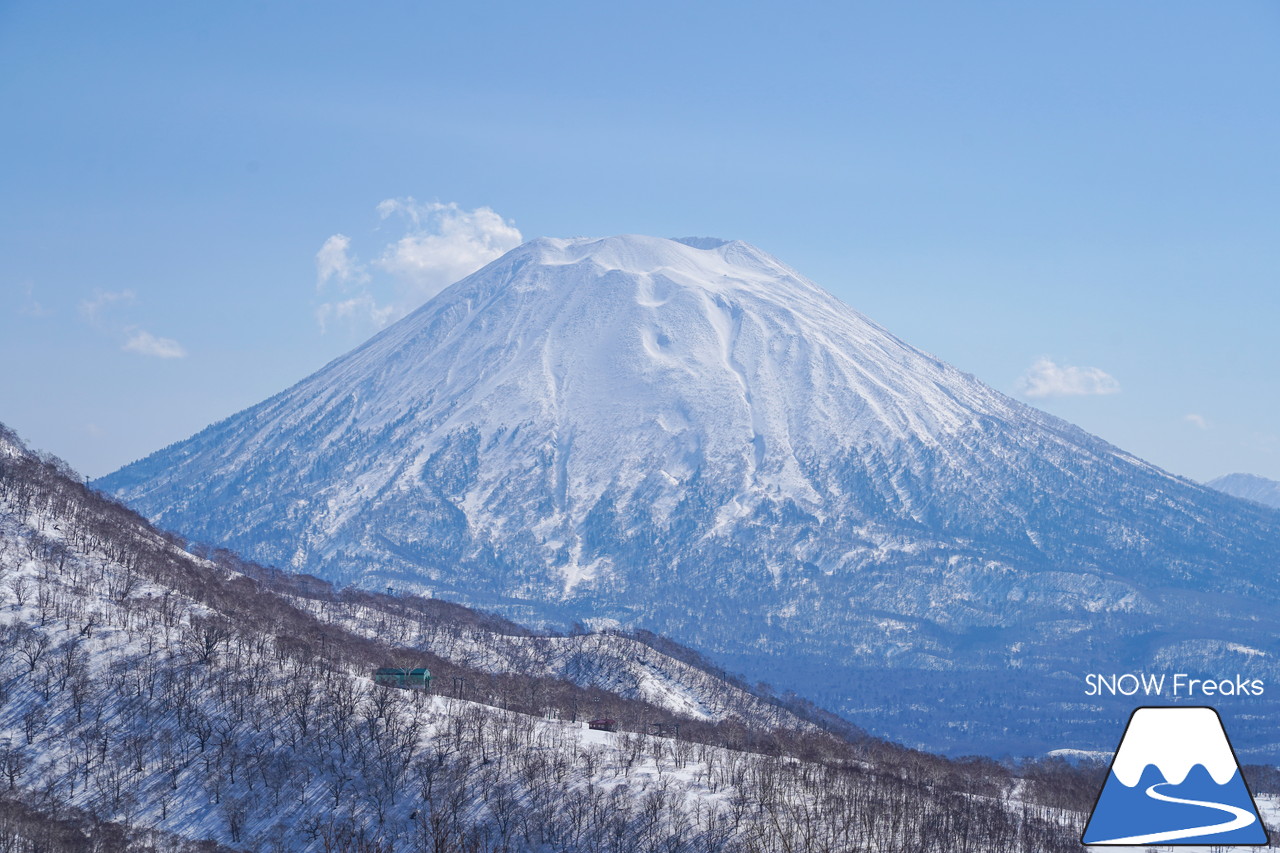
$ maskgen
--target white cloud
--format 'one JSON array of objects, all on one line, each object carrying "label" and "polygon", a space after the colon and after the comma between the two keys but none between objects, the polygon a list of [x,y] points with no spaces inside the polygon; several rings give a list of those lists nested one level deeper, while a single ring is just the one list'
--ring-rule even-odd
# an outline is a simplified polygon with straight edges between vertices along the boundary
[{"label": "white cloud", "polygon": [[128,331],[128,338],[121,348],[124,351],[146,356],[167,359],[184,358],[187,354],[184,348],[175,340],[168,338],[158,337],[145,330],[134,328]]},{"label": "white cloud", "polygon": [[349,253],[350,238],[342,234],[335,234],[328,238],[316,256],[317,276],[318,286],[322,286],[331,280],[335,280],[340,283],[351,281],[364,281],[368,278],[356,259]]},{"label": "white cloud", "polygon": [[188,352],[174,339],[157,336],[112,314],[111,309],[115,306],[136,303],[136,294],[130,289],[118,291],[105,291],[95,290],[93,296],[79,302],[79,313],[93,327],[119,340],[123,337],[122,351],[155,358],[170,359],[186,358]]},{"label": "white cloud", "polygon": [[340,233],[328,238],[316,256],[318,290],[328,298],[317,307],[316,318],[323,332],[336,322],[380,328],[410,312],[440,291],[522,243],[521,231],[487,206],[467,211],[455,203],[420,203],[411,197],[383,200],[376,208],[381,219],[402,222],[403,232],[384,244],[373,262],[363,265],[351,250],[351,239]]},{"label": "white cloud", "polygon": [[105,311],[113,305],[133,303],[136,297],[133,291],[127,289],[120,291],[105,291],[95,290],[93,296],[80,302],[79,309],[81,316],[96,325],[100,322]]},{"label": "white cloud", "polygon": [[1018,381],[1016,387],[1019,393],[1032,398],[1067,396],[1103,395],[1118,393],[1121,385],[1113,376],[1098,368],[1060,365],[1048,358],[1040,358]]},{"label": "white cloud", "polygon": [[411,298],[424,300],[522,243],[522,233],[491,209],[485,206],[472,211],[463,210],[455,203],[418,203],[412,198],[386,200],[378,205],[378,212],[384,220],[398,214],[412,226],[407,234],[384,249],[376,264],[411,285]]},{"label": "white cloud", "polygon": [[390,322],[395,310],[393,306],[379,306],[371,294],[365,293],[345,300],[323,303],[316,308],[316,318],[322,332],[326,332],[332,323],[341,322],[358,324],[364,322],[371,324],[376,328],[380,328]]},{"label": "white cloud", "polygon": [[1210,425],[1206,418],[1199,414],[1194,413],[1190,413],[1183,416],[1184,421],[1202,430],[1208,430]]}]

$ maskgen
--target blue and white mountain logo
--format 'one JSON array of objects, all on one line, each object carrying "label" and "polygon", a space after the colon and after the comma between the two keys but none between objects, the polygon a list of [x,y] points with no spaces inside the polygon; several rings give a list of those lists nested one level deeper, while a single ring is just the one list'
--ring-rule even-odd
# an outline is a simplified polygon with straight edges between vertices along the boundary
[{"label": "blue and white mountain logo", "polygon": [[1265,845],[1269,840],[1217,712],[1211,707],[1143,707],[1133,711],[1082,839],[1085,845]]}]

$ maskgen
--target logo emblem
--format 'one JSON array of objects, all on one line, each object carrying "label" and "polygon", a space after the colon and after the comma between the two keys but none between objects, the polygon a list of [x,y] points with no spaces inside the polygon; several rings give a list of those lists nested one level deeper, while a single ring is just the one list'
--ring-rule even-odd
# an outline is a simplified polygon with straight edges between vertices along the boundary
[{"label": "logo emblem", "polygon": [[1266,845],[1269,840],[1217,712],[1211,707],[1141,707],[1132,713],[1081,841],[1087,845]]}]

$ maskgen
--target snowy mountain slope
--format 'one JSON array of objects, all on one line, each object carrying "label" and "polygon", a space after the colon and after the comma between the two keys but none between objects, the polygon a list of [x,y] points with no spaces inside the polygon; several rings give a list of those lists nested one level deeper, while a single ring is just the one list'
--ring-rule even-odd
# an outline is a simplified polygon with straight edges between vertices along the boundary
[{"label": "snowy mountain slope", "polygon": [[[441,601],[338,590],[318,579],[280,574],[216,551],[211,560],[188,552],[176,536],[152,528],[115,504],[96,499],[82,515],[105,517],[109,529],[150,553],[134,562],[169,561],[169,567],[150,570],[170,581],[176,565],[196,591],[184,591],[201,617],[225,619],[227,624],[261,621],[265,607],[276,631],[290,625],[296,635],[320,636],[330,625],[329,642],[361,644],[359,655],[374,663],[396,650],[429,667],[441,678],[471,681],[465,695],[491,695],[511,688],[499,682],[481,684],[486,674],[538,681],[531,693],[558,684],[594,688],[594,694],[577,693],[585,714],[589,698],[598,711],[601,698],[622,700],[636,719],[621,723],[644,728],[643,719],[669,718],[682,723],[733,721],[764,730],[817,731],[823,717],[802,717],[700,659],[697,653],[657,637],[645,640],[616,634],[541,635],[497,617]],[[14,542],[33,536],[27,550],[56,556],[62,562],[73,548],[61,531],[68,525],[82,525],[84,518],[54,519],[35,516],[33,535],[12,522],[6,525],[7,538]],[[157,592],[134,577],[119,584],[129,599],[172,594],[175,587],[163,585]],[[65,476],[67,470],[43,465],[37,457],[24,459],[35,470]],[[17,445],[0,431],[0,449]],[[211,593],[207,588],[211,579],[227,589]],[[657,650],[659,643],[673,654]]]},{"label": "snowy mountain slope", "polygon": [[[371,665],[420,658],[430,652],[371,639],[383,630],[405,633],[415,608],[458,629],[436,631],[426,642],[452,633],[480,650],[505,627],[512,642],[537,639],[515,626],[436,603],[356,593],[346,597],[305,576],[281,579],[226,554],[193,557],[180,542],[21,449],[0,426],[0,768],[9,789],[0,798],[0,846],[12,841],[5,803],[16,795],[59,820],[71,809],[121,826],[117,849],[206,850],[167,839],[211,839],[236,850],[319,851],[666,851],[676,853],[802,849],[953,850],[952,831],[990,850],[1071,851],[1083,817],[1046,800],[1010,799],[1016,783],[1001,767],[956,764],[873,741],[852,744],[816,730],[777,732],[742,724],[753,712],[730,715],[740,723],[716,729],[685,717],[680,738],[588,731],[567,713],[574,694],[589,708],[592,692],[553,694],[551,683],[534,675],[483,680],[483,670],[441,667],[432,693],[376,688],[368,677]],[[608,661],[623,648],[674,674],[683,670],[636,640],[611,636],[594,641],[614,650],[578,650]],[[615,695],[611,700],[624,725],[662,712]],[[333,618],[326,622],[289,603],[304,598]],[[466,676],[465,699],[448,695],[456,674]],[[587,646],[593,641],[576,637],[540,639]]]},{"label": "snowy mountain slope", "polygon": [[1222,476],[1207,482],[1207,486],[1230,495],[1254,501],[1273,508],[1280,508],[1280,482],[1256,475],[1235,473]]},{"label": "snowy mountain slope", "polygon": [[[612,632],[551,636],[539,635],[512,625],[471,625],[445,614],[455,609],[440,602],[411,597],[391,598],[348,593],[340,596],[327,587],[318,595],[287,589],[277,589],[287,601],[322,622],[338,626],[352,634],[427,652],[435,659],[446,661],[459,670],[511,676],[537,677],[562,681],[641,703],[691,721],[717,722],[731,720],[766,730],[814,731],[831,726],[834,720],[807,717],[751,691],[748,686],[705,661],[689,662],[697,654],[665,642],[678,656],[667,654],[638,638]],[[596,701],[582,713],[606,713]]]},{"label": "snowy mountain slope", "polygon": [[[1065,745],[1039,729],[1045,710],[1079,702],[1078,673],[1104,663],[1141,666],[1178,632],[1273,651],[1280,526],[1274,515],[1176,478],[1058,419],[1018,402],[897,339],[769,255],[742,243],[629,237],[532,241],[444,291],[413,314],[286,391],[97,482],[159,523],[274,564],[373,587],[390,584],[500,610],[515,619],[563,625],[591,618],[656,630],[731,661],[735,669],[789,686],[848,712],[860,723],[915,743],[965,751],[1039,750]],[[977,708],[1011,666],[1024,684],[995,716]],[[895,697],[878,691],[886,668],[911,670]],[[1096,730],[1082,747],[1104,748],[1108,735]]]}]

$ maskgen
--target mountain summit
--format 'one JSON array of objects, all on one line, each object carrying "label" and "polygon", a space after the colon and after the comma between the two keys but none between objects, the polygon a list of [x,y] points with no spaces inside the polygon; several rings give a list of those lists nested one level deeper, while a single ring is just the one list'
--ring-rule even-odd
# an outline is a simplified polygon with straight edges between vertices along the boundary
[{"label": "mountain summit", "polygon": [[[439,294],[415,312],[297,385],[97,482],[160,524],[272,563],[362,585],[406,587],[554,624],[589,618],[663,631],[837,706],[871,728],[936,747],[1003,752],[1040,736],[964,710],[972,685],[1017,668],[1026,687],[1000,715],[1035,725],[1051,702],[1079,698],[1084,661],[1204,660],[1245,643],[1267,643],[1278,594],[1271,555],[1280,551],[1280,524],[1273,513],[1172,476],[1058,419],[1016,401],[898,339],[770,255],[739,241],[622,236],[600,239],[541,239],[525,244]],[[940,701],[955,720],[946,733],[922,734]],[[886,667],[911,670],[914,676],[880,688]],[[1190,647],[1170,625],[1196,626]],[[914,691],[920,695],[895,709],[884,703]]]},{"label": "mountain summit", "polygon": [[1280,509],[1280,482],[1256,475],[1241,473],[1233,473],[1208,481],[1206,485],[1224,493],[1256,502],[1274,508]]}]

